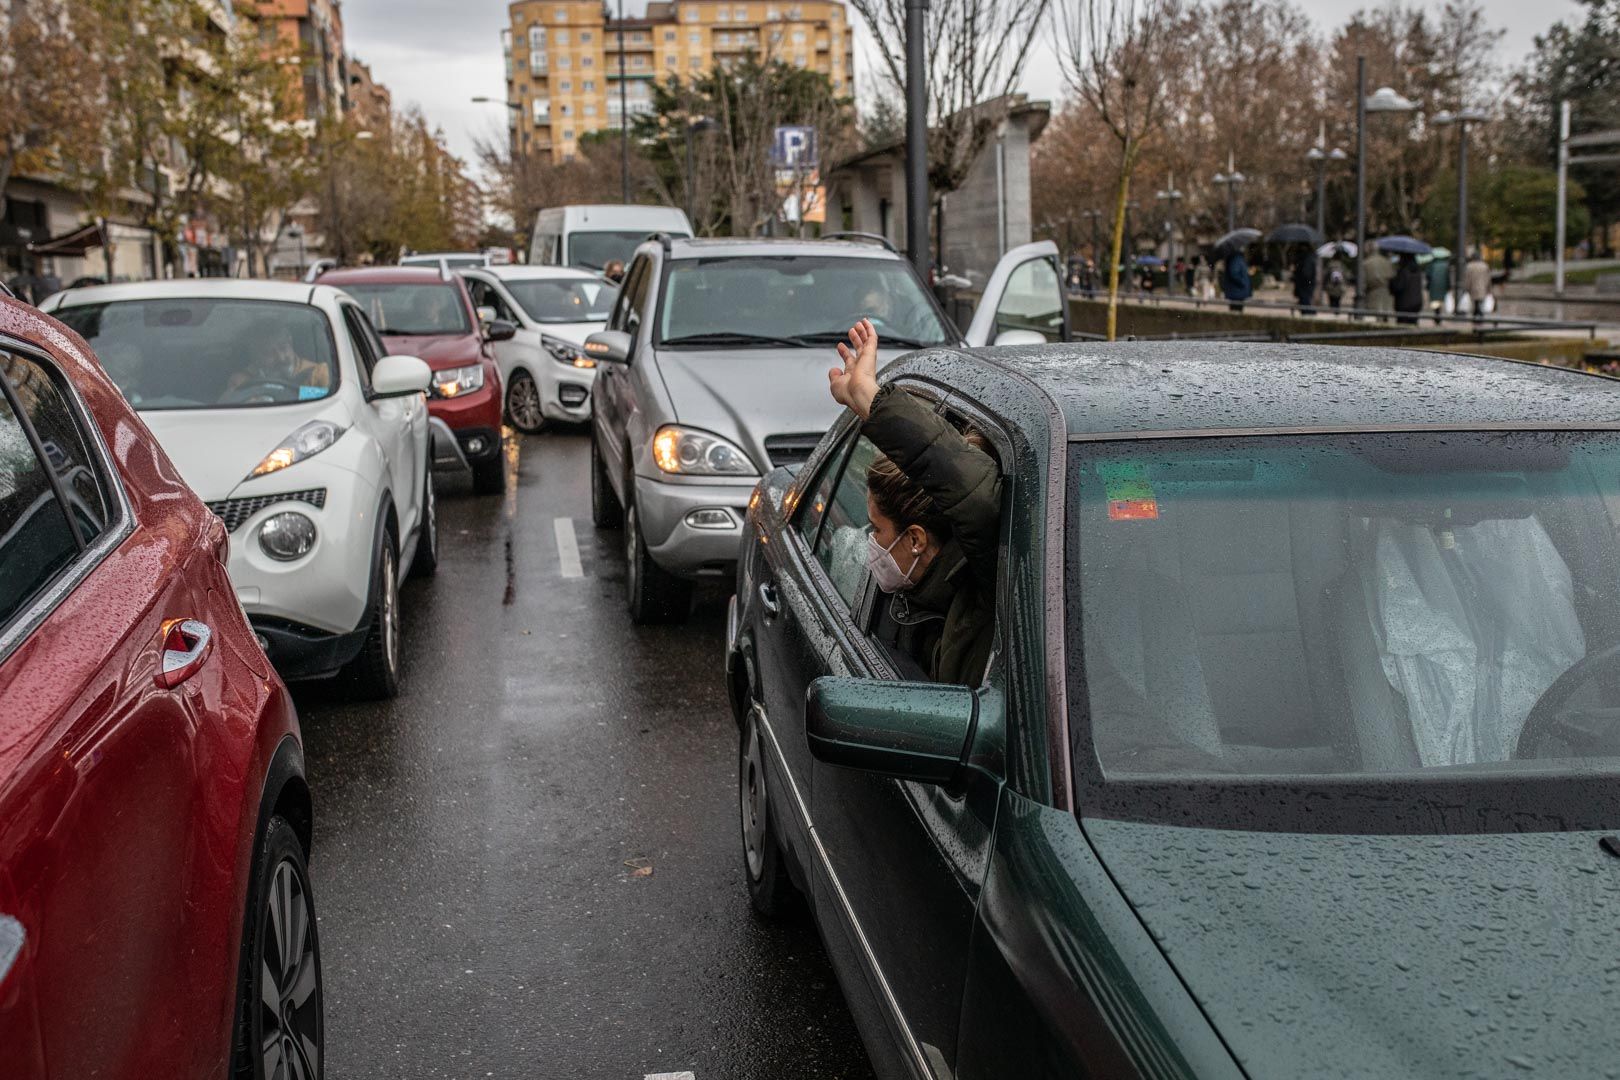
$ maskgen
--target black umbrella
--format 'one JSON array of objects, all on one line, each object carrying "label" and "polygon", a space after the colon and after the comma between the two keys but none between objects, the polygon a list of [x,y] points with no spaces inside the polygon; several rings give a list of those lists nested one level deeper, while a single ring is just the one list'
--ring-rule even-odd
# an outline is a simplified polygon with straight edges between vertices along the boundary
[{"label": "black umbrella", "polygon": [[1292,243],[1307,244],[1314,248],[1324,243],[1322,235],[1309,225],[1297,223],[1278,225],[1266,238],[1266,243],[1288,244]]},{"label": "black umbrella", "polygon": [[1237,229],[1223,236],[1215,242],[1214,249],[1217,255],[1226,255],[1233,251],[1242,249],[1259,240],[1262,234],[1259,230],[1245,227]]},{"label": "black umbrella", "polygon": [[1378,238],[1376,242],[1380,251],[1387,254],[1405,254],[1420,255],[1431,254],[1433,249],[1429,244],[1409,236],[1401,235]]}]

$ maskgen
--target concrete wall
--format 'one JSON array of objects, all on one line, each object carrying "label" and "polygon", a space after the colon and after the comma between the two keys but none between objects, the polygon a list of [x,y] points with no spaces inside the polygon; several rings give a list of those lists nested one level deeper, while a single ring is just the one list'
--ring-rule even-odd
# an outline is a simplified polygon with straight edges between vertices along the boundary
[{"label": "concrete wall", "polygon": [[[1032,234],[1028,127],[1023,117],[1014,117],[1005,123],[999,151],[1005,163],[1001,192],[997,182],[998,139],[992,138],[974,164],[963,187],[947,195],[944,228],[944,263],[951,272],[966,276],[975,288],[983,288],[1004,250],[1029,242]],[[1005,234],[999,220],[1001,207],[1005,206]]]}]

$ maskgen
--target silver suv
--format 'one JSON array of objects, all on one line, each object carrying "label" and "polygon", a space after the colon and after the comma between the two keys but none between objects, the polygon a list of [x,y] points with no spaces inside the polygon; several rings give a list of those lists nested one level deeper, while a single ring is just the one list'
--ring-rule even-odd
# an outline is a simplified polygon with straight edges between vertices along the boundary
[{"label": "silver suv", "polygon": [[915,349],[942,345],[1029,344],[1066,339],[1068,326],[1055,245],[1043,241],[1009,251],[986,284],[978,311],[965,334],[952,325],[907,261],[882,243],[836,240],[660,239],[639,246],[605,330],[586,338],[585,353],[598,361],[592,428],[592,512],[597,528],[624,527],[629,611],[636,623],[679,621],[687,615],[693,579],[734,576],[744,512],[757,481],[772,467],[804,461],[840,411],[826,391],[826,371],[836,363],[834,347],[857,318],[870,317],[882,337],[881,363]]}]

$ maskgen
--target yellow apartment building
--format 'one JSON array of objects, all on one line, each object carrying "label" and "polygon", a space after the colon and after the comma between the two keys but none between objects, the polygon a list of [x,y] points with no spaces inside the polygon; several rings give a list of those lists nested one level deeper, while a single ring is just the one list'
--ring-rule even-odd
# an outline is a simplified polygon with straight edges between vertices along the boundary
[{"label": "yellow apartment building", "polygon": [[[821,72],[830,78],[835,94],[854,95],[853,36],[844,5],[836,0],[667,0],[653,0],[644,17],[624,19],[625,103],[631,115],[651,109],[651,84],[674,74],[686,79],[735,62],[749,52]],[[580,137],[591,131],[619,128],[620,119],[618,20],[610,18],[601,0],[517,0],[509,5],[510,26],[502,32],[513,149],[520,154],[550,153],[557,163],[573,158]]]}]

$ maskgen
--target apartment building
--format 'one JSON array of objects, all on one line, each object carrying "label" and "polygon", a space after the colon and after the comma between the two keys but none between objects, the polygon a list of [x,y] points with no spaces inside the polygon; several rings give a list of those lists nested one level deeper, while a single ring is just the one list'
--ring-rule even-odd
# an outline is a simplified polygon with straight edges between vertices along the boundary
[{"label": "apartment building", "polygon": [[549,153],[558,163],[572,158],[583,134],[620,125],[619,30],[624,33],[624,102],[631,116],[651,108],[651,83],[672,76],[691,78],[738,61],[749,53],[816,70],[828,76],[836,93],[854,94],[853,34],[844,5],[838,0],[805,0],[796,3],[758,0],[653,0],[642,18],[610,19],[600,0],[517,0],[509,5],[510,27],[502,31],[513,148],[519,154]]},{"label": "apartment building", "polygon": [[305,119],[313,120],[343,113],[347,108],[348,85],[342,16],[339,0],[253,0],[262,33],[273,32],[281,42],[294,48],[302,58],[303,106]]}]

